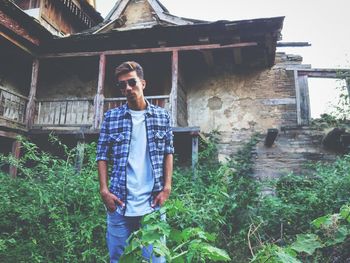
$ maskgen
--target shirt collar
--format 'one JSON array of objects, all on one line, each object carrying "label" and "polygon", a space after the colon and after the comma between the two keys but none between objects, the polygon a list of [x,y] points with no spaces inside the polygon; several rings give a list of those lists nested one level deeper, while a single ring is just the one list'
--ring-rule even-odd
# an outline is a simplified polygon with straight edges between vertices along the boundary
[{"label": "shirt collar", "polygon": [[[147,105],[146,110],[146,114],[151,115],[153,115],[155,111],[155,106],[150,103],[149,102],[146,98],[145,100]],[[130,116],[130,112],[127,101],[122,107],[122,114],[124,115],[129,114]]]}]

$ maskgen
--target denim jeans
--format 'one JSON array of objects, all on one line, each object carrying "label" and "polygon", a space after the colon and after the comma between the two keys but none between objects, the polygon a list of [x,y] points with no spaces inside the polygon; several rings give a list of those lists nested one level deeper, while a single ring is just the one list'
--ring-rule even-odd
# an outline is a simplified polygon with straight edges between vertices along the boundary
[{"label": "denim jeans", "polygon": [[[139,229],[141,225],[140,223],[142,218],[141,216],[137,217],[128,217],[121,215],[115,211],[116,212],[107,212],[107,230],[106,237],[110,258],[110,263],[117,263],[127,245],[127,240],[131,233]],[[149,260],[152,253],[152,245],[143,249],[142,252],[143,257]],[[152,263],[164,263],[166,260],[162,257],[158,257],[152,256]]]}]

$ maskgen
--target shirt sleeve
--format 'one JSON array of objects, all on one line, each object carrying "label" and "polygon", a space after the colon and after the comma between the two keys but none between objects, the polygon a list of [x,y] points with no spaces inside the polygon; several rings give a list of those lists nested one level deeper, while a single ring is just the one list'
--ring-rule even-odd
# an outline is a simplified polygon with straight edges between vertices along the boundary
[{"label": "shirt sleeve", "polygon": [[102,123],[98,141],[97,145],[96,160],[96,161],[103,160],[108,161],[109,159],[110,146],[109,143],[109,131],[110,117],[109,110],[106,114],[105,112],[103,123]]},{"label": "shirt sleeve", "polygon": [[167,126],[166,131],[166,139],[165,150],[165,154],[172,154],[174,153],[173,138],[174,137],[171,125],[170,118],[169,114],[167,112],[166,117]]}]

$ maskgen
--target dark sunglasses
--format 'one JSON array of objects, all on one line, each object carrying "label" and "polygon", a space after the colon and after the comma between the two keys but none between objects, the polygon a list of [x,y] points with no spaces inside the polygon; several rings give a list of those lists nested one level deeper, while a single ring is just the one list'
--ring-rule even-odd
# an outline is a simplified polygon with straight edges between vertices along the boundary
[{"label": "dark sunglasses", "polygon": [[132,78],[127,80],[121,81],[117,81],[116,86],[118,88],[122,90],[126,89],[127,85],[129,85],[131,87],[135,87],[137,83],[137,80],[134,78]]}]

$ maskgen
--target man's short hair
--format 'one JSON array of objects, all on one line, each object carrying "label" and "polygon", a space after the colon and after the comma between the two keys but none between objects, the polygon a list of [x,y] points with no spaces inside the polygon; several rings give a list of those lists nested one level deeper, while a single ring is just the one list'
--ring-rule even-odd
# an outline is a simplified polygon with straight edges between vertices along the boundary
[{"label": "man's short hair", "polygon": [[117,81],[118,79],[121,75],[126,74],[130,72],[135,71],[137,75],[140,79],[144,79],[144,75],[142,66],[136,62],[134,61],[128,61],[124,62],[117,67],[116,66],[115,73],[115,77]]}]

